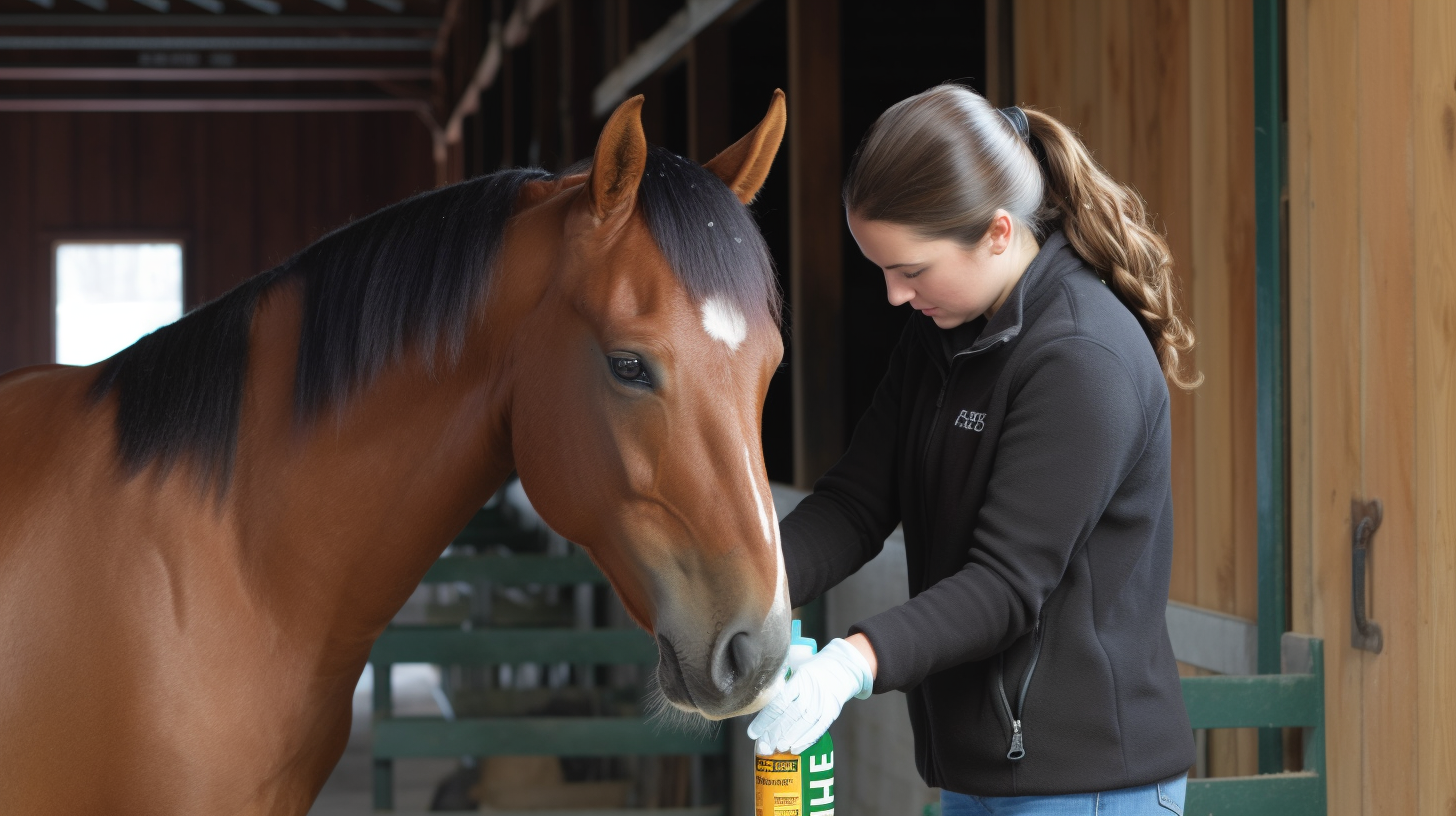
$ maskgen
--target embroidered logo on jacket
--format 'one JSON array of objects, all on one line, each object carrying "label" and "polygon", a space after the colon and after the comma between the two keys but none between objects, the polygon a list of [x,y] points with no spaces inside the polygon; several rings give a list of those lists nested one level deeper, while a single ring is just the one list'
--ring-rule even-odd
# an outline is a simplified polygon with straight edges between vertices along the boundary
[{"label": "embroidered logo on jacket", "polygon": [[986,413],[981,413],[962,410],[959,414],[954,423],[956,427],[968,430],[979,432],[984,429],[984,421],[986,417]]}]

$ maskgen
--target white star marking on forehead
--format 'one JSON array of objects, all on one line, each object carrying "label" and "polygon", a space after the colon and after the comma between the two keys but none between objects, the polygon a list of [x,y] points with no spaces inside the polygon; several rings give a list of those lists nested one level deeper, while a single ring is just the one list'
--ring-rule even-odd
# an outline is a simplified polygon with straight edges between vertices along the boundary
[{"label": "white star marking on forehead", "polygon": [[704,329],[711,337],[728,345],[731,351],[735,351],[746,336],[746,321],[739,309],[717,296],[706,299],[701,306],[702,324]]}]

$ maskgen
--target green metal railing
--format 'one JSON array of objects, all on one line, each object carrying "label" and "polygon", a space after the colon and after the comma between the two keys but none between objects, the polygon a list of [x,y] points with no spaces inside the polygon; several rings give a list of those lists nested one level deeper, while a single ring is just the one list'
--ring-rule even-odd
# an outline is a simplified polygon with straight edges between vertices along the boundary
[{"label": "green metal railing", "polygon": [[[467,628],[459,626],[390,626],[370,650],[374,681],[373,702],[374,809],[394,809],[393,763],[396,758],[517,755],[594,756],[647,755],[714,755],[726,752],[726,740],[721,730],[711,735],[680,733],[642,717],[487,717],[454,719],[393,716],[391,670],[395,663],[428,663],[446,666],[475,666],[525,663],[591,665],[653,665],[658,659],[657,647],[650,635],[637,629]],[[426,573],[423,583],[465,582],[516,585],[606,584],[606,579],[587,557],[522,555],[444,556]],[[483,514],[463,533],[491,543],[512,532]]]},{"label": "green metal railing", "polygon": [[1258,727],[1279,734],[1281,728],[1302,728],[1303,732],[1303,770],[1296,772],[1273,772],[1247,777],[1197,779],[1189,780],[1184,813],[1204,816],[1324,816],[1326,812],[1325,715],[1323,642],[1319,639],[1287,632],[1281,639],[1282,662],[1286,673],[1243,676],[1188,677],[1182,680],[1184,697],[1193,729]]}]

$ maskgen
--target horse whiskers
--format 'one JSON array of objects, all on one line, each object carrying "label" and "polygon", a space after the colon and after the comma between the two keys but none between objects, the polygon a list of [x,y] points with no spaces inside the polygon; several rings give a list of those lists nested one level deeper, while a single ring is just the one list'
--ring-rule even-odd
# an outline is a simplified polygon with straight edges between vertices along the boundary
[{"label": "horse whiskers", "polygon": [[695,713],[684,711],[674,706],[664,694],[654,671],[648,676],[644,690],[643,705],[648,721],[653,723],[655,733],[660,733],[664,730],[680,731],[699,738],[707,738],[717,734],[719,723]]}]

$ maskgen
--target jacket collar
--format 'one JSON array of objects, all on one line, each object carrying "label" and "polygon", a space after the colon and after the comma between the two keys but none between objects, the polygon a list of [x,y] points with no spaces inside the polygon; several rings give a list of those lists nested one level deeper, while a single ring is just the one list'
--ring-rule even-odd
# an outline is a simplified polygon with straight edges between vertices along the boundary
[{"label": "jacket collar", "polygon": [[[956,355],[980,353],[998,344],[1008,342],[1020,334],[1023,328],[1026,309],[1040,297],[1054,282],[1082,264],[1070,246],[1063,232],[1058,230],[1049,235],[1033,260],[1011,291],[1006,300],[987,323],[971,346],[956,351]],[[943,360],[943,348],[940,331],[931,318],[915,313],[910,318],[922,324],[921,334],[929,343],[928,347],[935,359]],[[1070,256],[1073,263],[1068,263],[1064,255]]]}]

